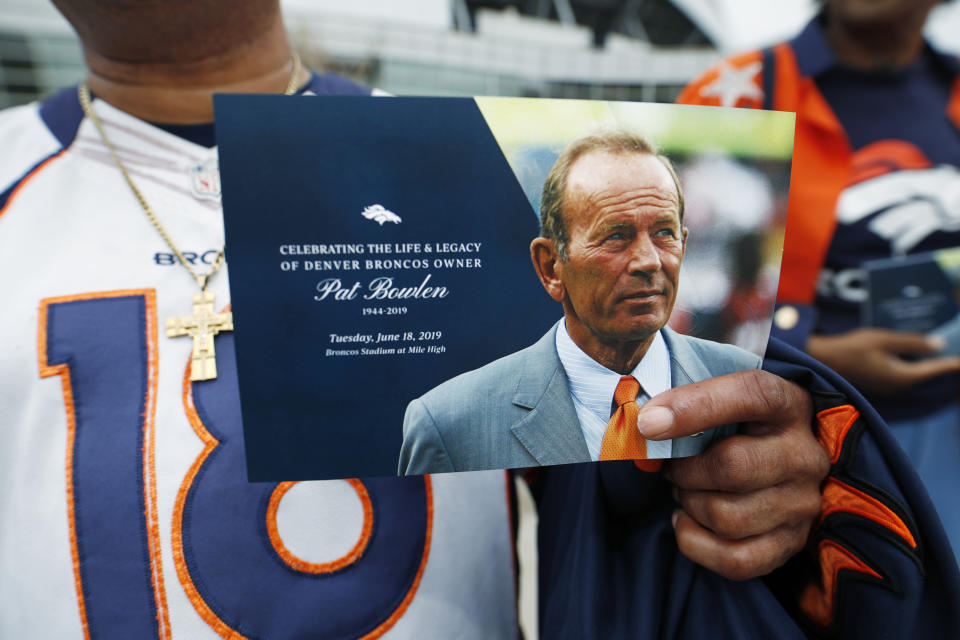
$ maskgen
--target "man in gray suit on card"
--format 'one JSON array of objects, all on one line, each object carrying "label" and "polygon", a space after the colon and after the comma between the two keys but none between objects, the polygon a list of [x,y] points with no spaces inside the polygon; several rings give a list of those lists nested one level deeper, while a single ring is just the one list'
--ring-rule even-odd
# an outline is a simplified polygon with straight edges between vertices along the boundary
[{"label": "man in gray suit on card", "polygon": [[545,181],[541,209],[541,235],[530,244],[534,268],[549,296],[563,305],[564,317],[535,345],[447,381],[409,404],[404,421],[399,473],[408,474],[522,467],[614,459],[670,458],[696,454],[733,429],[729,425],[693,436],[663,441],[645,440],[638,407],[647,399],[669,388],[759,366],[759,358],[735,347],[683,336],[665,327],[673,310],[688,231],[683,225],[683,193],[672,165],[644,138],[621,131],[579,138],[563,150]]}]

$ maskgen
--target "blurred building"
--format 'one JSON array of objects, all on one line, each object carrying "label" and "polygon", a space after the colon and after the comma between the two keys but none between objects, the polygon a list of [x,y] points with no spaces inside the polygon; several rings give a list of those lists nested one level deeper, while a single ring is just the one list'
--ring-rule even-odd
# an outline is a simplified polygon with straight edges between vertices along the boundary
[{"label": "blurred building", "polygon": [[[291,38],[307,62],[398,94],[462,95],[507,95],[659,101],[671,100],[684,83],[719,58],[707,36],[668,0],[423,0],[396,2],[389,0],[283,0]],[[0,107],[23,103],[80,80],[84,68],[79,46],[69,26],[49,3],[33,0],[0,0]]]},{"label": "blurred building", "polygon": [[[655,101],[671,101],[686,82],[730,52],[766,45],[794,34],[816,9],[816,0],[519,0],[352,0],[282,0],[293,41],[309,65],[329,69],[400,95],[498,95]],[[79,80],[84,72],[80,48],[71,30],[49,2],[41,0],[0,0],[0,107],[23,103]],[[960,2],[952,1],[936,9],[928,32],[945,48],[960,47]]]}]

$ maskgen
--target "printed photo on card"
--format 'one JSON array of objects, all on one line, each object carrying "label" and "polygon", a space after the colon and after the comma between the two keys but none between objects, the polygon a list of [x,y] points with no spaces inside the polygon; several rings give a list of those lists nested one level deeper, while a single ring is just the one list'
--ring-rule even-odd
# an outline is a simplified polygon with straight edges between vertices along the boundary
[{"label": "printed photo on card", "polygon": [[614,459],[657,459],[694,455],[737,428],[733,424],[672,441],[645,440],[638,429],[638,410],[647,399],[672,387],[758,366],[769,335],[782,245],[793,138],[793,113],[636,103],[508,98],[391,98],[244,96],[217,96],[217,128],[239,385],[250,481],[321,479],[526,467]]}]

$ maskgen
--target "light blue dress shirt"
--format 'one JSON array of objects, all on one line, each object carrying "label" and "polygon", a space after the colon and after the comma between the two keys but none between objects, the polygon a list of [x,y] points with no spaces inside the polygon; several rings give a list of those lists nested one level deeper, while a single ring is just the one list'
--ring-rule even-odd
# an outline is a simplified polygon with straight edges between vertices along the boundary
[{"label": "light blue dress shirt", "polygon": [[[558,327],[555,340],[558,355],[566,373],[573,402],[591,459],[595,461],[599,459],[603,436],[612,413],[614,393],[622,375],[603,366],[590,357],[573,342],[565,328],[565,322],[561,322]],[[647,352],[631,373],[639,382],[641,387],[637,401],[640,406],[653,396],[671,388],[671,378],[669,352],[662,335],[658,332]],[[672,440],[647,441],[648,458],[669,458],[672,454]]]}]

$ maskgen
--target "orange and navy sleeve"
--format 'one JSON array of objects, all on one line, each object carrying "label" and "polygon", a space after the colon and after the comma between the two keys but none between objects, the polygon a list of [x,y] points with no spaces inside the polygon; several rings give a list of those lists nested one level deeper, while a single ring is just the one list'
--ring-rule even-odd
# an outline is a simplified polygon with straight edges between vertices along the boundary
[{"label": "orange and navy sleeve", "polygon": [[819,441],[830,457],[831,469],[823,485],[821,512],[805,550],[767,580],[779,599],[812,636],[834,638],[911,637],[960,637],[960,617],[951,603],[960,602],[960,574],[938,516],[919,478],[878,414],[848,383],[813,359],[772,338],[762,368],[801,384],[811,392],[815,408],[814,428]]}]

